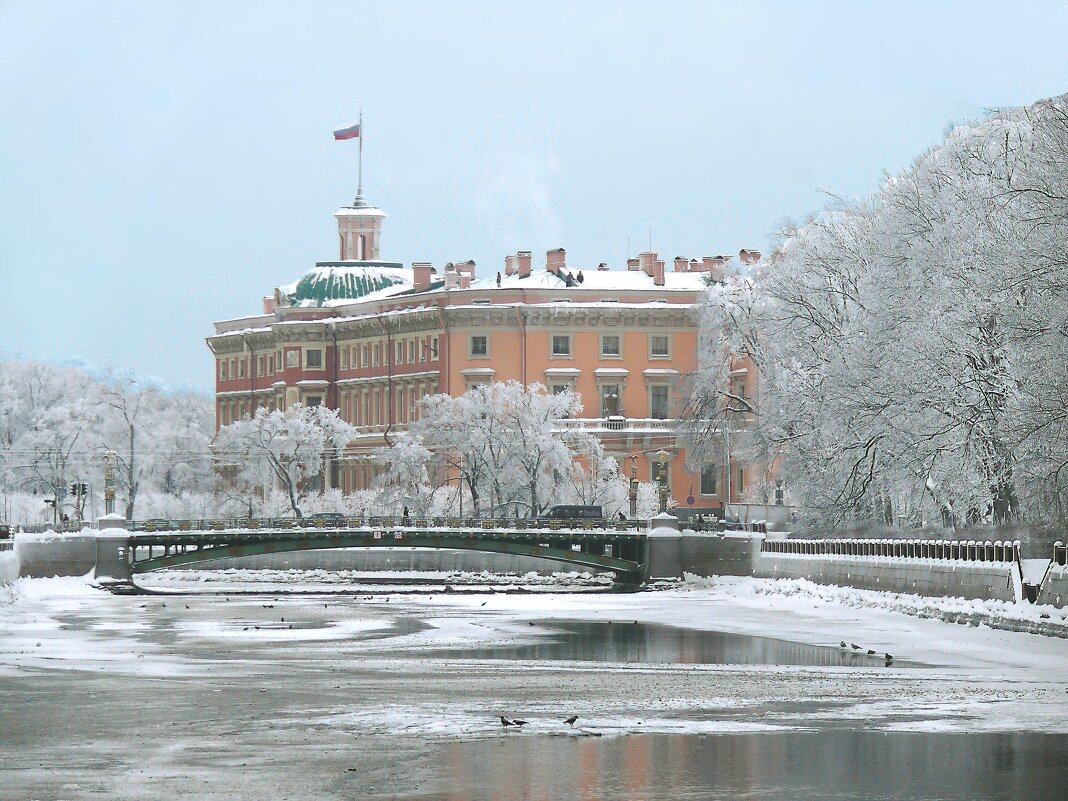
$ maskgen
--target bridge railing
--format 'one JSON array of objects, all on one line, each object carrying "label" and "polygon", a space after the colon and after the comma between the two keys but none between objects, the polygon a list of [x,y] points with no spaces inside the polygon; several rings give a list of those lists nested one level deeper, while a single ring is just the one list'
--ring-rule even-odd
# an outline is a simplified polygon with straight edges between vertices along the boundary
[{"label": "bridge railing", "polygon": [[483,518],[440,516],[426,517],[368,516],[347,516],[342,519],[314,518],[297,519],[285,518],[154,519],[129,522],[128,530],[138,532],[253,530],[265,529],[280,530],[292,529],[297,530],[344,530],[362,528],[391,529],[398,528],[439,529],[528,530],[559,530],[576,529],[590,531],[620,531],[645,530],[649,522],[644,520]]},{"label": "bridge railing", "polygon": [[1020,562],[1020,541],[933,540],[875,539],[836,539],[782,540],[764,540],[760,548],[763,553],[852,556],[1002,563]]}]

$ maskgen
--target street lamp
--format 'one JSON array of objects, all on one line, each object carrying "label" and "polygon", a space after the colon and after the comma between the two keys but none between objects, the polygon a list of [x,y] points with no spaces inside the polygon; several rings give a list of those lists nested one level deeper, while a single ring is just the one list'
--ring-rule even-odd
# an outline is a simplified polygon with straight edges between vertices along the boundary
[{"label": "street lamp", "polygon": [[667,464],[670,457],[669,453],[663,450],[659,450],[655,455],[657,463],[659,467],[657,478],[659,486],[659,509],[660,513],[666,513],[667,509],[668,492],[667,481]]},{"label": "street lamp", "polygon": [[637,503],[638,489],[637,466],[638,454],[632,453],[629,457],[631,461],[631,467],[629,485],[630,515],[631,519],[637,519]]}]

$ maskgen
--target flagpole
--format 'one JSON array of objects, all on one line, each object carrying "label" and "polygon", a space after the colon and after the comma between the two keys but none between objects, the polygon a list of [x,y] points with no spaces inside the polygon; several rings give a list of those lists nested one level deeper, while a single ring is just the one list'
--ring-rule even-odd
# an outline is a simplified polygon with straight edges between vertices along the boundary
[{"label": "flagpole", "polygon": [[364,136],[364,132],[362,120],[362,107],[361,109],[359,119],[359,133],[358,137],[359,141],[358,158],[358,188],[357,197],[362,199],[362,148]]}]

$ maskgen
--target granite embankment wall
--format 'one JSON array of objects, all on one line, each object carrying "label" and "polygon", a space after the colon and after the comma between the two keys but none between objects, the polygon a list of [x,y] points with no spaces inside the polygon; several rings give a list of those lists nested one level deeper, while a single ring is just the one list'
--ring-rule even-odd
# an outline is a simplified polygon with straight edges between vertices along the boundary
[{"label": "granite embankment wall", "polygon": [[[863,540],[807,540],[765,539],[757,536],[700,534],[684,530],[680,535],[679,558],[680,572],[703,576],[726,575],[749,575],[766,578],[803,578],[817,583],[849,586],[865,589],[937,596],[1016,601],[1022,599],[1022,581],[1018,562],[1018,544],[1000,543]],[[1068,601],[1067,586],[1062,596]]]},{"label": "granite embankment wall", "polygon": [[1051,604],[1060,607],[1068,606],[1068,547],[1059,541],[1054,544],[1052,560],[1039,589],[1037,602]]},{"label": "granite embankment wall", "polygon": [[1013,563],[981,563],[900,557],[819,555],[772,553],[759,553],[754,563],[754,576],[770,578],[803,578],[817,583],[850,586],[862,589],[896,592],[939,597],[961,597],[969,599],[993,599],[1013,602],[1021,599],[1021,588],[1018,571]]},{"label": "granite embankment wall", "polygon": [[19,533],[15,535],[15,550],[19,563],[19,575],[27,577],[82,576],[94,570],[96,562],[95,530],[84,529],[81,533],[59,533],[49,532],[38,534]]}]

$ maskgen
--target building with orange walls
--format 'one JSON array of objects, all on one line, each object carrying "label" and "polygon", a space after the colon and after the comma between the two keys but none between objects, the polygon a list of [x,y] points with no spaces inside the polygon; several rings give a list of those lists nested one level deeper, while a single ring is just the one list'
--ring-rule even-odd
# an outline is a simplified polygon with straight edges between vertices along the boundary
[{"label": "building with orange walls", "polygon": [[[708,513],[721,511],[728,486],[732,502],[739,502],[753,477],[747,467],[733,463],[691,465],[676,436],[677,418],[686,401],[688,377],[697,369],[698,306],[704,288],[724,275],[730,257],[676,258],[669,264],[650,251],[628,260],[625,269],[569,264],[564,249],[548,251],[543,265],[523,250],[506,258],[501,270],[479,277],[474,262],[436,266],[418,262],[408,266],[379,259],[384,212],[358,198],[337,212],[339,248],[337,261],[319,262],[294,284],[279,287],[263,301],[262,314],[217,323],[207,343],[215,358],[217,428],[254,413],[257,408],[282,409],[297,403],[329,405],[359,432],[328,472],[328,483],[347,492],[369,486],[375,471],[370,456],[419,415],[419,399],[434,392],[458,396],[479,383],[511,380],[542,384],[551,392],[573,390],[583,399],[583,417],[560,422],[596,433],[628,477],[635,466],[639,481],[653,481],[657,452],[668,452],[670,497],[681,507]],[[735,394],[754,396],[756,375],[747,365],[736,365],[733,376]],[[738,258],[747,265],[758,261],[761,254],[743,249]]]}]

